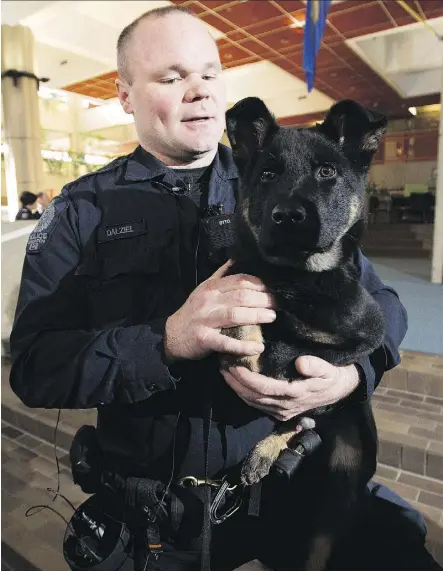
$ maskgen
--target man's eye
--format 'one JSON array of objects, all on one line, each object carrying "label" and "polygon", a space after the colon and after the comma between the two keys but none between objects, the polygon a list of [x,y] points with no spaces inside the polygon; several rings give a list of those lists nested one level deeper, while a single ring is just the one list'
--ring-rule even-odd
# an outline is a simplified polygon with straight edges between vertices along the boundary
[{"label": "man's eye", "polygon": [[316,173],[315,173],[317,178],[322,179],[331,179],[335,177],[337,173],[336,167],[334,165],[330,164],[325,164],[318,167],[317,166]]},{"label": "man's eye", "polygon": [[215,75],[205,75],[201,77],[205,80],[213,80],[217,79],[217,76]]},{"label": "man's eye", "polygon": [[168,78],[161,80],[161,83],[169,85],[171,85],[182,79],[178,77],[175,78]]},{"label": "man's eye", "polygon": [[261,180],[264,182],[268,182],[274,180],[275,180],[276,176],[277,176],[275,172],[270,170],[264,170],[261,175]]}]

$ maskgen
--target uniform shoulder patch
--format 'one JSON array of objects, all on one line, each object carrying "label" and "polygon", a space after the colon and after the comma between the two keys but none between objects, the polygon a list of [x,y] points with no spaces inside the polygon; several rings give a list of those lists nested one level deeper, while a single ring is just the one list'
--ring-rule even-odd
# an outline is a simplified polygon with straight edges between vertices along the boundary
[{"label": "uniform shoulder patch", "polygon": [[36,226],[30,235],[28,241],[26,248],[26,252],[30,254],[41,252],[41,251],[46,245],[50,237],[59,223],[62,214],[67,208],[68,204],[64,197],[59,196],[54,198],[44,211]]}]

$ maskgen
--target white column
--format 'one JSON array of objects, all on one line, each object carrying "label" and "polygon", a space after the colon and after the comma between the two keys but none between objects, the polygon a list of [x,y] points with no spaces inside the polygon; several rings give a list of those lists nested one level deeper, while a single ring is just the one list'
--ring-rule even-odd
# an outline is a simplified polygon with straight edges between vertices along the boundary
[{"label": "white column", "polygon": [[[2,81],[2,99],[4,138],[7,148],[5,155],[6,182],[8,201],[8,212],[10,220],[14,220],[17,210],[17,194],[25,190],[37,193],[41,191],[42,175],[41,141],[37,82],[32,78],[24,77],[18,78],[16,86],[12,77],[4,77]],[[25,72],[34,73],[34,39],[31,31],[28,27],[2,25],[1,29],[2,35],[1,39],[2,49],[2,72],[12,69]]]},{"label": "white column", "polygon": [[[443,71],[442,69],[441,106],[440,112],[439,133],[437,169],[436,193],[434,223],[433,242],[432,256],[431,279],[432,283],[442,284],[443,266]],[[441,43],[441,49],[443,53],[443,43]]]}]

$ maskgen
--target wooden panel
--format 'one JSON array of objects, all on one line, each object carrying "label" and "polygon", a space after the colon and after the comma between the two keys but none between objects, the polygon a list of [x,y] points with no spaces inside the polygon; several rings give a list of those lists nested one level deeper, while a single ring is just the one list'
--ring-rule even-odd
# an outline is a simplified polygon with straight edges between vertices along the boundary
[{"label": "wooden panel", "polygon": [[235,5],[230,5],[226,8],[222,8],[218,13],[239,27],[244,27],[259,23],[281,15],[281,11],[269,2],[264,0],[251,4],[250,2],[242,2]]},{"label": "wooden panel", "polygon": [[433,160],[437,158],[438,150],[438,132],[436,129],[435,131],[417,132],[406,137],[408,149],[408,160]]},{"label": "wooden panel", "polygon": [[386,13],[378,3],[372,3],[364,6],[360,6],[358,10],[342,12],[330,15],[331,22],[341,33],[347,36],[351,35],[355,36],[360,35],[359,30],[365,28],[382,24],[387,28],[393,27]]},{"label": "wooden panel", "polygon": [[285,10],[288,12],[295,12],[299,10],[306,8],[301,0],[280,0],[276,2],[279,5]]}]

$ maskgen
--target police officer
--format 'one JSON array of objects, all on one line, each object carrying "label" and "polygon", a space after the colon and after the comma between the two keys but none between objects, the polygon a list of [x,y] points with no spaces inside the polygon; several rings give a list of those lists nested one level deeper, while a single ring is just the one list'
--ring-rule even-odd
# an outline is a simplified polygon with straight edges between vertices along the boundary
[{"label": "police officer", "polygon": [[15,219],[16,221],[31,220],[36,220],[40,218],[41,214],[37,210],[38,195],[28,191],[23,191],[20,196],[20,201],[22,205],[17,214]]},{"label": "police officer", "polygon": [[[125,28],[118,41],[118,96],[125,112],[133,115],[140,145],[134,152],[66,186],[45,211],[45,216],[29,238],[16,317],[11,337],[12,358],[11,386],[27,406],[50,408],[98,408],[97,439],[105,471],[129,477],[145,477],[165,484],[186,476],[219,479],[243,459],[253,446],[272,431],[275,419],[286,420],[307,410],[344,399],[366,400],[385,372],[399,363],[398,347],[406,331],[406,313],[395,292],[381,283],[370,263],[362,256],[361,280],[386,314],[387,331],[384,343],[373,355],[352,366],[336,367],[314,357],[300,357],[296,367],[307,378],[303,384],[278,384],[281,395],[274,395],[277,382],[239,367],[220,373],[215,351],[243,355],[261,353],[263,345],[222,336],[221,328],[242,324],[268,323],[276,317],[264,285],[254,276],[225,276],[226,266],[209,255],[202,236],[201,218],[215,205],[226,213],[234,212],[238,176],[229,149],[218,143],[224,130],[225,92],[217,46],[202,23],[185,9],[173,6],[150,11]],[[275,548],[264,555],[253,524],[238,514],[219,528],[213,544],[212,566],[225,570],[257,556],[271,563]],[[155,569],[197,569],[192,529],[201,530],[201,511],[184,508],[187,521],[180,539],[163,539],[174,564],[160,556]],[[422,517],[384,490],[400,515],[413,525],[422,546]],[[211,391],[212,415],[207,419],[208,387]],[[241,536],[233,532],[236,523],[241,522]]]}]

